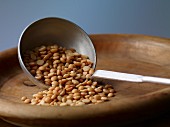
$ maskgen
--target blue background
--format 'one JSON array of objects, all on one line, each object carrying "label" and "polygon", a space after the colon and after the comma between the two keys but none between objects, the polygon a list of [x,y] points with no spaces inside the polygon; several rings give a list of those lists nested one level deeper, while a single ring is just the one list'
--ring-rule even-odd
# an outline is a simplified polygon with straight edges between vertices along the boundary
[{"label": "blue background", "polygon": [[57,17],[64,18],[71,21],[75,23],[85,30],[89,34],[112,33],[121,33],[142,34],[166,37],[170,38],[170,0],[26,0],[0,0],[0,51],[13,47],[17,47],[18,40],[21,33],[26,26],[32,22],[41,18],[48,17]]}]

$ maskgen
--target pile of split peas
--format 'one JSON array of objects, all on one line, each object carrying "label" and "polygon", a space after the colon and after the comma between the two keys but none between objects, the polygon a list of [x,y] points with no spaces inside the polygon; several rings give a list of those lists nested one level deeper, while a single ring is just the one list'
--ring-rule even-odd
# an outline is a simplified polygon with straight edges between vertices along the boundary
[{"label": "pile of split peas", "polygon": [[89,104],[97,104],[102,102],[109,101],[110,98],[114,96],[115,91],[112,85],[107,84],[103,85],[100,85],[96,82],[91,80],[90,78],[94,72],[94,69],[92,68],[93,64],[87,56],[80,54],[74,49],[67,49],[63,47],[56,45],[45,46],[43,45],[34,49],[30,51],[26,51],[24,54],[24,63],[26,67],[29,71],[36,79],[49,86],[49,88],[40,92],[33,94],[32,98],[30,99],[25,96],[20,99],[25,103],[33,105],[39,105],[62,106],[79,106]]}]

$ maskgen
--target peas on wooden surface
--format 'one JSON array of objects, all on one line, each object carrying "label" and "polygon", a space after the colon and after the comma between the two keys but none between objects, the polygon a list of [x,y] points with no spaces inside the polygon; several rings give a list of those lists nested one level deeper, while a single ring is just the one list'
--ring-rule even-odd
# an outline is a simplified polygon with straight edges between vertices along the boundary
[{"label": "peas on wooden surface", "polygon": [[34,105],[57,106],[80,106],[90,104],[97,104],[105,101],[109,101],[114,95],[115,91],[112,85],[107,84],[104,86],[100,85],[96,82],[92,81],[90,78],[94,72],[93,66],[93,62],[90,61],[89,57],[78,53],[75,49],[67,49],[57,45],[43,46],[37,47],[31,51],[26,51],[24,55],[24,63],[26,67],[35,78],[45,84],[50,86],[47,90],[41,91],[33,95],[31,99],[30,99],[25,96],[24,95],[21,99],[24,103]]}]

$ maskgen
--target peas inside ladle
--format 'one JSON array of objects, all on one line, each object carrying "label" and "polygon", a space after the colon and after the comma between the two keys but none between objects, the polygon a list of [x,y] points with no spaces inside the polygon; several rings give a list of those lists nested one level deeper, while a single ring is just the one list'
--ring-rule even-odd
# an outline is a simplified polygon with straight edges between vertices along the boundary
[{"label": "peas inside ladle", "polygon": [[21,67],[26,74],[29,79],[35,84],[41,88],[45,88],[49,87],[47,86],[36,79],[32,75],[27,69],[23,61],[23,55],[25,51],[30,50],[31,50],[36,47],[43,45],[49,45],[56,44],[63,47],[70,49],[71,48],[75,49],[78,53],[85,55],[87,55],[93,63],[93,68],[95,68],[96,62],[96,54],[95,49],[92,42],[88,36],[80,27],[73,23],[69,21],[64,19],[51,17],[52,18],[45,18],[34,22],[27,27],[23,32],[20,37],[18,45],[18,56]]}]

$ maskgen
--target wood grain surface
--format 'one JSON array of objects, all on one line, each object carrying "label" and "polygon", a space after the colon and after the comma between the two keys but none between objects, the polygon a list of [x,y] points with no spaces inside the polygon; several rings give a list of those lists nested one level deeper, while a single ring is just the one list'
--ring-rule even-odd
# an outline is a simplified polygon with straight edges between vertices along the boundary
[{"label": "wood grain surface", "polygon": [[[17,49],[13,48],[0,53],[0,117],[5,120],[14,124],[22,126],[26,125],[38,127],[43,126],[93,126],[119,126],[128,125],[133,126],[140,125],[157,127],[160,125],[165,126],[170,124],[167,120],[170,118],[168,116],[170,104],[170,88],[168,85],[149,83],[136,83],[116,81],[107,81],[107,83],[112,84],[117,92],[115,97],[113,97],[111,101],[96,105],[90,105],[79,107],[57,107],[35,106],[23,104],[20,99],[24,95],[29,97],[34,93],[41,90],[35,86],[27,86],[22,83],[28,80],[26,76],[20,68],[17,56]],[[170,78],[170,39],[141,35],[113,34],[109,34],[105,35],[90,35],[96,49],[97,55],[97,64],[96,69],[100,69],[131,73],[169,78]],[[14,126],[0,120],[0,124],[6,127],[10,127]]]}]

